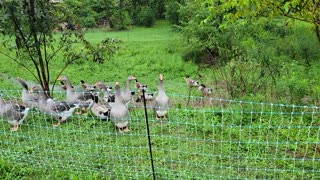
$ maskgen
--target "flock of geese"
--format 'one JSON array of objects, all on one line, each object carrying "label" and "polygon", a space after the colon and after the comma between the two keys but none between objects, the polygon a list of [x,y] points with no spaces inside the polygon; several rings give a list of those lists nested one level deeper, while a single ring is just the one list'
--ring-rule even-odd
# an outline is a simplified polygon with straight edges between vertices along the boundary
[{"label": "flock of geese", "polygon": [[[159,78],[157,96],[154,98],[152,93],[143,93],[143,90],[147,90],[147,86],[139,82],[135,76],[129,76],[126,80],[125,88],[121,91],[119,83],[117,81],[114,86],[114,93],[112,93],[112,86],[107,86],[101,81],[97,81],[94,85],[86,84],[85,81],[81,80],[81,85],[85,90],[85,92],[76,92],[67,76],[61,76],[56,80],[61,81],[61,88],[66,91],[66,98],[62,102],[47,96],[47,92],[43,91],[40,86],[36,85],[29,88],[26,82],[20,78],[16,78],[22,87],[22,92],[21,99],[23,103],[16,103],[20,101],[5,101],[0,93],[0,116],[5,120],[12,125],[11,131],[16,131],[26,118],[31,108],[34,108],[41,112],[49,115],[55,118],[58,122],[52,126],[58,127],[72,115],[76,109],[83,110],[85,114],[89,110],[98,118],[111,120],[119,132],[128,132],[130,115],[128,107],[128,103],[132,100],[133,94],[130,88],[130,82],[134,80],[134,87],[138,90],[139,96],[136,101],[152,100],[152,108],[156,118],[158,119],[167,118],[170,100],[164,89],[163,82],[163,75],[160,73]],[[212,93],[212,89],[187,76],[184,78],[189,88],[197,87],[201,91],[203,96],[208,96]],[[102,92],[103,98],[101,99],[96,91],[97,89]]]}]

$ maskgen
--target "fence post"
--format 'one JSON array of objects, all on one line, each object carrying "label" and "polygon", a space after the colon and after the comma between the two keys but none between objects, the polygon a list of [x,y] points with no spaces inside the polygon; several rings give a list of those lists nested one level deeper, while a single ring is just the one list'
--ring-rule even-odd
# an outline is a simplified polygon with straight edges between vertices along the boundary
[{"label": "fence post", "polygon": [[153,177],[154,180],[156,179],[155,175],[154,166],[152,153],[152,149],[151,140],[149,126],[147,111],[146,102],[145,93],[145,89],[142,89],[143,97],[144,108],[145,114],[146,127],[147,133],[148,144],[149,148],[149,152],[151,164],[152,171]]}]

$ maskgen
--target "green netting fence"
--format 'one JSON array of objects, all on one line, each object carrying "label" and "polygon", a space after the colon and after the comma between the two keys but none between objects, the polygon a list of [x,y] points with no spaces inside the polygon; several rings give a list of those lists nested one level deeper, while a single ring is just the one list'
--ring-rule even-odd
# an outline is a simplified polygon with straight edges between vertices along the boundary
[{"label": "green netting fence", "polygon": [[[153,179],[153,175],[158,179],[313,179],[320,179],[320,145],[319,137],[320,133],[319,122],[320,112],[318,106],[304,106],[241,101],[180,95],[176,94],[168,94],[171,100],[168,118],[164,120],[156,119],[151,108],[151,102],[146,102],[146,106],[152,151],[152,160],[150,155],[144,105],[136,102],[130,103],[130,133],[119,133],[110,121],[100,120],[90,114],[84,115],[74,114],[67,122],[56,128],[51,125],[56,122],[53,118],[40,112],[36,109],[32,109],[24,123],[17,132],[11,132],[9,123],[0,118],[0,159],[18,166],[42,169],[43,172],[62,171],[75,173],[79,177],[89,174],[99,178],[109,178]],[[21,91],[7,90],[1,90],[2,97],[8,100],[20,100]],[[55,99],[64,99],[65,92],[54,92]],[[151,161],[155,167],[152,173]]]}]

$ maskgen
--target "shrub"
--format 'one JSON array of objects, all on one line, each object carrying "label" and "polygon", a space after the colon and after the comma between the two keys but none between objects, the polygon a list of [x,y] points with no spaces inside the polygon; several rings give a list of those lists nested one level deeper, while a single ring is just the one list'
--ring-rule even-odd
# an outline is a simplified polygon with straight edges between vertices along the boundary
[{"label": "shrub", "polygon": [[170,23],[178,25],[179,23],[179,13],[178,11],[180,7],[179,8],[180,4],[179,3],[175,1],[172,1],[168,3],[165,8],[166,8],[165,16],[166,18]]},{"label": "shrub", "polygon": [[119,11],[115,13],[110,17],[110,27],[116,30],[121,30],[128,29],[130,24],[131,24],[131,20],[129,15],[127,11]]},{"label": "shrub", "polygon": [[154,25],[156,20],[156,17],[153,9],[148,6],[145,6],[141,8],[140,13],[138,13],[137,20],[137,24],[140,25],[148,27],[150,27]]}]

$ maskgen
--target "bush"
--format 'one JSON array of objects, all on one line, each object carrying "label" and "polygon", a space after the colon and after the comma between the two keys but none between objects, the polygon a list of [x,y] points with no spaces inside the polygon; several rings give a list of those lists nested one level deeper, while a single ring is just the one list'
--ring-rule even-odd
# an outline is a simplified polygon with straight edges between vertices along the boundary
[{"label": "bush", "polygon": [[96,21],[94,17],[90,16],[86,17],[79,19],[79,26],[81,27],[92,28],[96,26]]},{"label": "bush", "polygon": [[179,3],[175,1],[173,1],[169,2],[166,6],[166,10],[165,15],[166,18],[170,23],[178,25],[179,23],[179,13],[178,11],[180,7],[180,4]]},{"label": "bush", "polygon": [[155,14],[153,9],[148,6],[144,6],[143,8],[142,6],[140,13],[138,13],[137,18],[137,24],[142,26],[151,27],[155,24],[156,18]]},{"label": "bush", "polygon": [[115,12],[110,18],[110,27],[116,30],[121,30],[128,29],[131,23],[131,20],[129,15],[127,11],[117,11],[119,12]]}]

